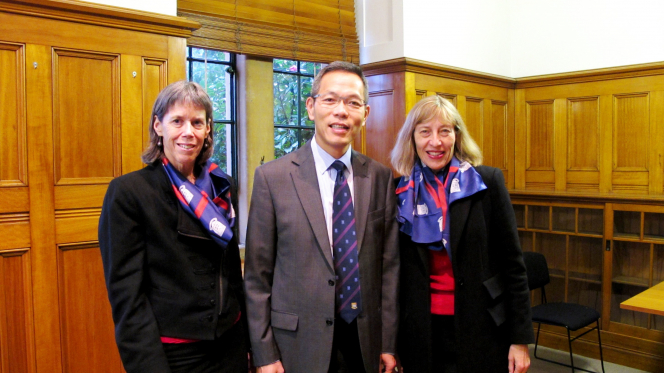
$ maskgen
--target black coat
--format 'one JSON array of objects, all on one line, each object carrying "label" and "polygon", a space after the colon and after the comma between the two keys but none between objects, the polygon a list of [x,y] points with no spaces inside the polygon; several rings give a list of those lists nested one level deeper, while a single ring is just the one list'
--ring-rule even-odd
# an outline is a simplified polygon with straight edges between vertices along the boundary
[{"label": "black coat", "polygon": [[[477,169],[488,189],[454,202],[449,206],[452,261],[455,283],[455,323],[458,372],[507,372],[509,345],[514,344],[526,344],[534,342],[527,277],[519,242],[514,214],[501,170],[479,165]],[[429,254],[426,248],[413,243],[408,235],[400,234],[401,258],[401,290],[400,306],[401,314],[398,344],[398,353],[406,372],[428,373],[436,364],[439,354],[432,350],[430,299]]]},{"label": "black coat", "polygon": [[[225,251],[212,241],[200,222],[183,210],[173,191],[172,186],[160,163],[156,162],[143,169],[114,179],[110,184],[104,200],[99,225],[99,240],[109,299],[111,304],[117,344],[127,373],[169,372],[168,363],[160,340],[160,336],[202,340],[212,340],[220,336],[234,324],[240,312],[245,316],[241,268],[236,229],[234,237]],[[234,188],[231,189],[233,204],[236,205]],[[240,321],[246,332],[246,321],[244,316]],[[219,277],[223,266],[224,278]]]}]

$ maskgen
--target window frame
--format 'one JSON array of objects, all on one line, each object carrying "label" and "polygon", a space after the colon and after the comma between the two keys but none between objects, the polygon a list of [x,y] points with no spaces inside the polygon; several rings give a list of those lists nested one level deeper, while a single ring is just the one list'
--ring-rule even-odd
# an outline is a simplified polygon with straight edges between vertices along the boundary
[{"label": "window frame", "polygon": [[[308,97],[302,97],[302,78],[311,78],[313,83],[317,74],[321,70],[315,68],[313,73],[302,72],[302,63],[310,63],[315,65],[320,62],[303,61],[299,60],[293,60],[274,58],[273,61],[273,83],[275,74],[283,74],[297,77],[297,85],[298,89],[296,101],[297,103],[297,120],[296,125],[290,125],[276,124],[273,116],[273,125],[276,133],[276,129],[281,129],[296,130],[297,136],[297,147],[291,151],[296,150],[302,146],[302,134],[304,130],[314,130],[315,134],[315,123],[312,122],[311,126],[302,125],[303,118],[308,118],[308,114],[306,110],[302,114],[302,108],[300,104],[300,99],[304,99],[305,103]],[[274,68],[274,60],[283,60],[295,62],[297,67],[297,71],[279,70]],[[274,148],[275,153],[274,156],[277,157],[276,152],[276,145]],[[323,63],[321,68],[327,64]]]},{"label": "window frame", "polygon": [[[221,120],[215,119],[213,121],[212,130],[214,131],[214,124],[222,124],[230,126],[230,139],[226,138],[231,144],[231,149],[230,153],[231,161],[226,163],[231,165],[231,172],[225,172],[229,175],[234,178],[237,183],[238,177],[238,151],[237,118],[237,82],[236,67],[237,57],[235,53],[213,49],[188,45],[186,54],[187,72],[187,78],[190,82],[193,75],[194,63],[199,63],[220,65],[227,66],[225,71],[229,74],[230,90],[230,120],[225,119]],[[229,61],[208,60],[204,58],[193,57],[193,48],[199,49],[210,50],[229,54]]]}]

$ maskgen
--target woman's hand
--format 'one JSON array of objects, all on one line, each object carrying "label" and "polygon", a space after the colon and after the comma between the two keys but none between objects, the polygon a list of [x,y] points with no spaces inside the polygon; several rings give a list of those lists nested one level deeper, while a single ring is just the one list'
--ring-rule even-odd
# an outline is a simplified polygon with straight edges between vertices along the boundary
[{"label": "woman's hand", "polygon": [[396,360],[394,356],[390,354],[384,353],[382,353],[380,358],[381,362],[380,367],[380,372],[382,372],[393,373],[396,366]]},{"label": "woman's hand", "polygon": [[264,366],[258,367],[257,369],[257,373],[285,373],[285,371],[281,362],[277,360],[277,362]]},{"label": "woman's hand", "polygon": [[509,373],[526,373],[530,365],[530,359],[529,354],[528,345],[523,344],[519,345],[514,344],[510,346],[508,357],[508,367]]}]

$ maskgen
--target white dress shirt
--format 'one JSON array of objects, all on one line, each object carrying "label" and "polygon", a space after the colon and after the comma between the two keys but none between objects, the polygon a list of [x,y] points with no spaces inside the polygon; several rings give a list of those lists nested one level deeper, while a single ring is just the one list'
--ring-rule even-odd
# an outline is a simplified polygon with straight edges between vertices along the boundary
[{"label": "white dress shirt", "polygon": [[[330,249],[333,253],[332,243],[333,239],[332,235],[333,217],[333,203],[334,187],[337,175],[336,169],[330,167],[336,159],[324,150],[317,144],[314,136],[311,141],[311,147],[313,154],[318,182],[328,234],[328,238],[330,242]],[[353,173],[351,161],[351,155],[352,151],[350,147],[347,151],[339,160],[344,163],[346,167],[345,174],[351,193],[351,197],[354,203]]]}]

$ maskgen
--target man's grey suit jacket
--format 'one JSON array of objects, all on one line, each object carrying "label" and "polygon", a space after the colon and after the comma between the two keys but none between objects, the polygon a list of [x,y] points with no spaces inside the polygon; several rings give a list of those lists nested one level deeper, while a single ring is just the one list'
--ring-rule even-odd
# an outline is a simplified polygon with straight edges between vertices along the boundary
[{"label": "man's grey suit jacket", "polygon": [[[248,316],[254,363],[261,366],[281,360],[287,373],[327,373],[330,364],[335,316],[335,272],[311,146],[308,142],[296,151],[256,169],[247,233],[245,269],[245,284]],[[356,320],[366,372],[378,372],[380,353],[394,353],[398,320],[398,287],[399,271],[398,226],[396,220],[396,200],[391,170],[354,150],[351,159],[353,170],[356,228],[358,239],[362,311]]]}]

